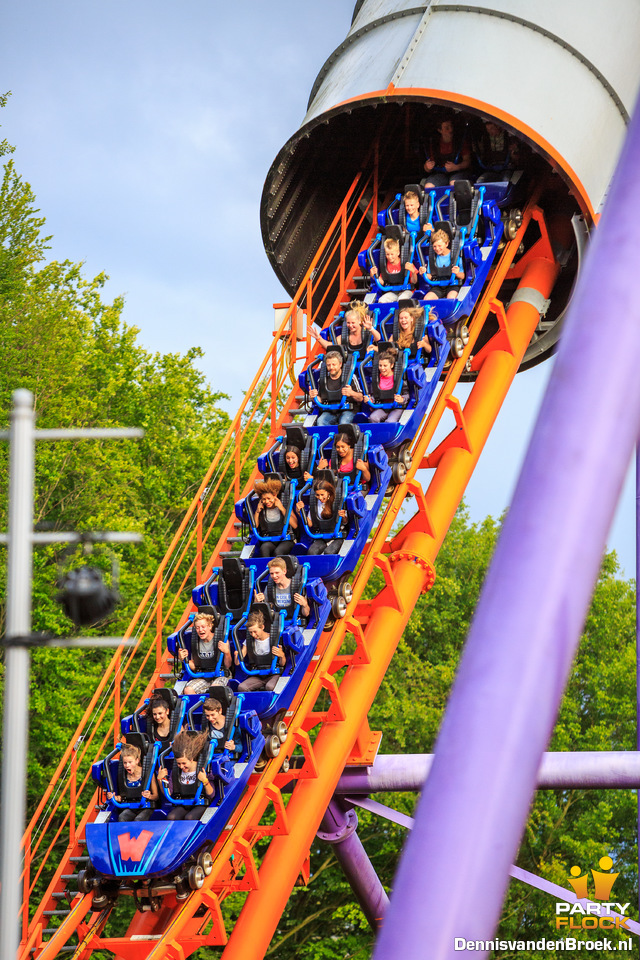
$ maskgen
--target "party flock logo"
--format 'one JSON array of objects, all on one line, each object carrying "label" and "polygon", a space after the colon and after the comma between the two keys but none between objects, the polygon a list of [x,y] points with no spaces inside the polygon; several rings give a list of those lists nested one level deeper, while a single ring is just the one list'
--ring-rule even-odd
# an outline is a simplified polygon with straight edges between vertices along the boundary
[{"label": "party flock logo", "polygon": [[[592,885],[588,874],[581,875],[582,871],[579,866],[571,867],[570,872],[572,879],[568,881],[578,898],[578,902],[572,903],[560,901],[556,903],[555,929],[567,928],[571,930],[581,929],[628,930],[626,913],[631,903],[619,903],[611,900],[613,887],[619,874],[610,872],[613,865],[612,859],[608,856],[603,856],[599,861],[600,871],[591,869]],[[593,889],[591,897],[589,890],[590,885]]]}]

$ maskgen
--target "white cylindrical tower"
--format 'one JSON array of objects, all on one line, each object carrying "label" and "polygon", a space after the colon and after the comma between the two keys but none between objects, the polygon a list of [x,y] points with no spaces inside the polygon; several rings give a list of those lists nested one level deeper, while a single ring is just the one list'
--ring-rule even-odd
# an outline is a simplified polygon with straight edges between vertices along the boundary
[{"label": "white cylindrical tower", "polygon": [[[380,138],[379,154],[388,171],[380,187],[395,190],[423,175],[418,142],[433,128],[443,108],[454,109],[471,123],[493,118],[532,150],[546,173],[545,212],[568,223],[577,215],[588,229],[598,218],[640,83],[640,3],[636,0],[617,0],[605,6],[592,0],[478,0],[462,4],[433,0],[424,4],[409,0],[357,0],[349,34],[324,64],[315,82],[302,125],[281,150],[266,178],[261,210],[264,245],[279,278],[291,291],[300,279],[355,173],[361,168],[373,137]],[[558,338],[550,329],[564,310],[559,300],[535,356],[539,360]],[[563,296],[566,303],[578,265],[578,256],[568,257]]]}]

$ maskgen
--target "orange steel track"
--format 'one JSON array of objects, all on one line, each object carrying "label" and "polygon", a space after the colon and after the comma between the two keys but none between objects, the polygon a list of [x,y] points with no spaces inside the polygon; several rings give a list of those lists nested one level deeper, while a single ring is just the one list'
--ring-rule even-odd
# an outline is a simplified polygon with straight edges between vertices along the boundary
[{"label": "orange steel track", "polygon": [[[46,914],[64,899],[65,877],[72,873],[72,857],[82,857],[84,824],[94,816],[95,794],[76,829],[75,822],[76,777],[88,769],[87,744],[75,755],[71,745],[25,836],[25,893],[32,890],[47,861],[37,856],[48,840],[51,851],[67,830],[66,850],[45,895],[30,922],[25,902],[21,958],[53,959],[76,933],[79,943],[71,952],[77,960],[103,949],[127,960],[184,958],[202,946],[224,946],[224,960],[256,960],[264,955],[294,883],[309,874],[308,851],[345,763],[371,762],[381,737],[368,729],[367,713],[419,594],[433,585],[435,558],[540,316],[525,300],[505,309],[496,296],[505,278],[519,276],[521,285],[549,296],[558,272],[541,212],[533,199],[527,207],[517,237],[507,245],[470,322],[470,339],[462,357],[451,365],[430,412],[412,445],[413,463],[405,482],[394,490],[368,544],[354,580],[354,596],[345,619],[324,635],[286,719],[290,734],[279,756],[252,778],[251,785],[213,851],[214,869],[202,888],[180,902],[168,895],[158,913],[135,914],[125,937],[104,936],[105,914],[89,914],[91,896],[75,895],[60,926],[45,940]],[[222,509],[249,488],[255,473],[243,468],[274,439],[301,397],[295,386],[286,400],[277,402],[296,364],[298,345],[285,317],[219,452],[126,635],[138,635],[140,651],[123,664],[117,654],[78,731],[87,730],[93,717],[132,711],[138,701],[119,697],[121,675],[132,672],[129,698],[144,669],[156,667],[142,697],[160,682],[169,662],[162,646],[163,629],[189,585],[206,577],[233,535],[233,517],[226,525],[203,570],[202,557],[219,528]],[[349,239],[367,212],[359,209],[360,201],[374,193],[367,207],[376,223],[377,169],[365,183],[356,178],[288,311],[304,302],[309,322],[321,311],[331,318],[355,273],[355,256],[347,258]],[[471,360],[477,377],[463,410],[452,392],[489,314],[496,315],[500,329]],[[314,304],[314,291],[336,248],[340,256],[340,294],[332,304]],[[244,906],[229,938],[221,909],[226,896],[239,890],[248,893]],[[542,235],[514,269],[512,261],[531,219],[537,220]],[[388,537],[407,496],[414,496],[418,511],[392,540]],[[99,758],[120,727],[103,723],[90,755]],[[376,567],[384,575],[385,587],[371,600],[363,600],[363,590]],[[448,410],[456,423],[444,441],[430,450],[433,434]],[[416,470],[427,467],[435,470],[425,491],[416,478]],[[43,829],[43,814],[56,794],[72,798],[56,805]],[[301,766],[285,768],[294,751],[304,758]],[[103,707],[98,701],[111,682],[114,690]],[[320,711],[315,707],[323,690],[330,704]],[[89,795],[87,772],[76,793]],[[312,356],[308,333],[300,359]],[[269,842],[266,853],[258,855],[257,842]],[[230,482],[226,493],[221,485],[226,474]]]}]

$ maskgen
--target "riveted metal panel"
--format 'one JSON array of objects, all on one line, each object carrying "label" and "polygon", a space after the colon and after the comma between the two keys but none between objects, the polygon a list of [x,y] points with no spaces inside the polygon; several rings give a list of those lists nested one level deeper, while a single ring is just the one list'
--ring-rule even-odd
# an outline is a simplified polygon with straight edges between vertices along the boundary
[{"label": "riveted metal panel", "polygon": [[420,14],[382,23],[371,32],[359,37],[346,48],[339,59],[329,71],[304,121],[308,122],[337,104],[362,95],[362,74],[366,74],[372,85],[371,90],[385,91],[393,76],[397,64],[402,58],[420,20]]},{"label": "riveted metal panel", "polygon": [[426,8],[430,4],[426,2],[411,2],[411,0],[364,0],[356,18],[352,24],[349,34],[350,34],[384,16],[411,8],[416,7],[421,7]]},{"label": "riveted metal panel", "polygon": [[533,3],[528,0],[473,0],[468,6],[484,10],[490,15],[495,12],[531,23],[531,28],[545,33],[571,48],[601,73],[617,92],[630,113],[636,94],[638,72],[630,68],[638,56],[638,28],[640,5],[636,0],[615,0],[609,4],[552,0],[544,0]]}]

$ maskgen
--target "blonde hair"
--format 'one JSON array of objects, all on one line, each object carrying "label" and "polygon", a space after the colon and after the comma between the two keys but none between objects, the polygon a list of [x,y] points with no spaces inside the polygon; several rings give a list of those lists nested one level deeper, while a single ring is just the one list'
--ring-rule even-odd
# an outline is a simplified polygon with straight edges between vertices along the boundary
[{"label": "blonde hair", "polygon": [[142,753],[140,747],[134,744],[124,743],[121,748],[121,758],[132,757],[134,758],[137,764],[141,764]]},{"label": "blonde hair", "polygon": [[360,300],[352,300],[349,305],[345,313],[345,320],[349,315],[354,314],[360,323],[363,324],[366,317],[370,315],[365,302]]},{"label": "blonde hair", "polygon": [[432,233],[430,240],[430,244],[433,245],[434,241],[442,239],[446,242],[447,247],[450,247],[450,238],[446,231],[442,229],[438,229]]},{"label": "blonde hair", "polygon": [[194,627],[196,623],[203,620],[207,622],[212,631],[215,629],[215,620],[214,615],[200,612],[196,614],[192,622]]},{"label": "blonde hair", "polygon": [[400,244],[398,240],[392,237],[387,237],[384,242],[384,248],[387,252],[392,249],[395,249],[399,254],[400,250]]},{"label": "blonde hair", "polygon": [[399,310],[398,317],[402,312],[406,312],[410,315],[412,322],[411,329],[406,331],[400,330],[397,338],[395,342],[398,348],[403,349],[412,347],[414,338],[416,325],[418,318],[424,313],[423,308],[419,307],[404,307]]},{"label": "blonde hair", "polygon": [[345,312],[345,319],[346,321],[349,317],[353,317],[362,327],[363,323],[363,317],[361,312],[354,310],[350,309]]},{"label": "blonde hair", "polygon": [[267,566],[270,571],[273,567],[278,568],[282,570],[286,573],[287,567],[285,560],[281,557],[275,557],[268,562]]}]

